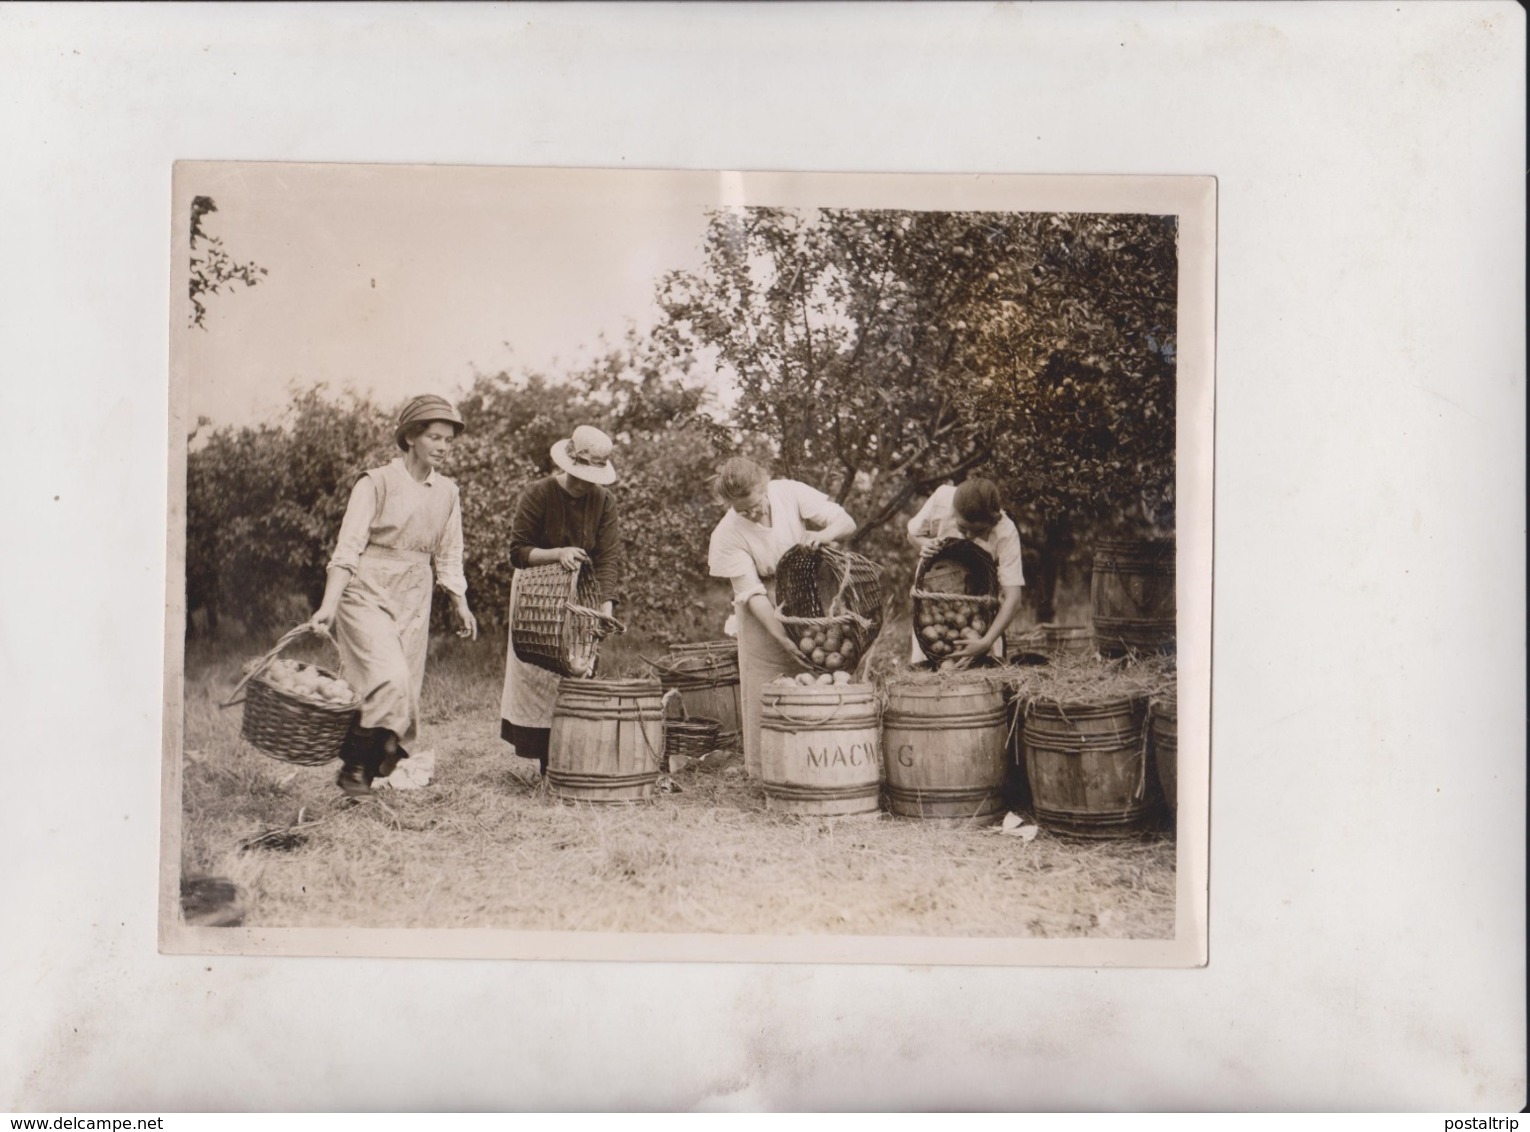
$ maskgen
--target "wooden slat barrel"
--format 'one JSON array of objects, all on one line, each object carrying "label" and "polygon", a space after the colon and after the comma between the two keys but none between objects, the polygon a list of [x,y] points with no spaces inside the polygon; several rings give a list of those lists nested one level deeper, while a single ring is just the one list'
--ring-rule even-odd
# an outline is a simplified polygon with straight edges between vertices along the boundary
[{"label": "wooden slat barrel", "polygon": [[664,750],[663,689],[657,681],[564,679],[560,682],[549,736],[549,758],[546,777],[553,794],[563,799],[609,804],[641,801],[653,798]]},{"label": "wooden slat barrel", "polygon": [[742,709],[737,644],[732,638],[713,641],[673,645],[658,672],[665,690],[677,690],[687,713],[693,716],[718,720],[720,725],[718,744],[723,747],[737,747],[741,740]]},{"label": "wooden slat barrel", "polygon": [[1136,653],[1173,651],[1176,643],[1175,548],[1173,541],[1125,540],[1101,540],[1094,549],[1091,579],[1092,616],[1096,646],[1102,655],[1115,656]]},{"label": "wooden slat barrel", "polygon": [[1094,631],[1087,625],[1045,624],[1043,628],[1045,645],[1048,652],[1055,656],[1087,656],[1095,651]]},{"label": "wooden slat barrel", "polygon": [[1150,717],[1150,735],[1157,775],[1165,801],[1171,810],[1177,812],[1177,707],[1174,703],[1155,702]]},{"label": "wooden slat barrel", "polygon": [[953,821],[992,819],[1002,812],[1008,718],[1002,689],[983,681],[927,683],[903,681],[889,684],[887,705],[883,715],[883,743],[889,811],[898,816]]},{"label": "wooden slat barrel", "polygon": [[762,689],[760,763],[768,810],[811,816],[840,816],[878,812],[882,772],[879,748],[879,715],[874,686],[866,684],[805,687],[771,684]]},{"label": "wooden slat barrel", "polygon": [[1145,737],[1146,701],[1139,698],[1124,698],[1094,705],[1058,704],[1044,700],[1032,701],[1024,707],[1023,736],[1027,771],[1037,822],[1049,831],[1086,838],[1126,837],[1141,831],[1154,822],[1158,791],[1148,772]]}]

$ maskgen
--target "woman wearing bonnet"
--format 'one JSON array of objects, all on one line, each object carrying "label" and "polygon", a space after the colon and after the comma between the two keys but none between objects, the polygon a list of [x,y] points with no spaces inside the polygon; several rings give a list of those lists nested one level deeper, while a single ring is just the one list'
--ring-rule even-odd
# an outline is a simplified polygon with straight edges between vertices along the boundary
[{"label": "woman wearing bonnet", "polygon": [[843,539],[855,530],[855,522],[844,509],[820,491],[798,481],[770,479],[766,470],[747,458],[736,457],[724,463],[716,478],[716,495],[729,509],[711,533],[708,558],[710,576],[730,579],[735,604],[745,765],[750,777],[758,777],[762,687],[778,675],[803,671],[805,664],[802,654],[777,617],[774,598],[775,572],[781,556],[794,545],[826,543]]},{"label": "woman wearing bonnet", "polygon": [[[618,479],[611,457],[613,443],[605,433],[591,426],[580,426],[567,438],[553,445],[549,454],[558,471],[527,486],[519,501],[511,529],[510,558],[515,571],[510,600],[512,625],[521,569],[557,562],[570,571],[589,562],[600,597],[599,611],[609,617],[619,599],[622,556],[616,499],[607,488]],[[511,643],[508,649],[501,708],[501,736],[520,757],[537,760],[541,772],[546,774],[550,729],[560,676],[519,659]]]},{"label": "woman wearing bonnet", "polygon": [[348,795],[370,795],[373,778],[387,778],[417,739],[420,701],[427,653],[433,583],[450,593],[461,625],[458,635],[476,639],[478,627],[466,601],[460,500],[457,485],[437,470],[464,425],[456,409],[441,396],[423,395],[412,399],[402,410],[394,438],[403,455],[386,465],[361,474],[355,481],[327,573],[325,593],[309,627],[326,634],[333,625],[345,675],[361,697],[360,721],[345,741],[338,784]]}]

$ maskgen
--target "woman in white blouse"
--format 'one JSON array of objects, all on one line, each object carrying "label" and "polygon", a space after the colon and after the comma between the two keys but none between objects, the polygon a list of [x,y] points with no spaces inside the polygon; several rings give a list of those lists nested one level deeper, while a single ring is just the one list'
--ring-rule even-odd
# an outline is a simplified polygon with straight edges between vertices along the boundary
[{"label": "woman in white blouse", "polygon": [[415,398],[403,409],[394,437],[403,456],[357,477],[327,573],[325,595],[309,626],[325,633],[333,625],[346,677],[361,696],[360,721],[344,745],[338,784],[348,795],[370,795],[373,778],[386,778],[417,736],[433,589],[436,582],[451,595],[464,637],[477,638],[477,625],[467,603],[460,502],[457,485],[436,470],[464,425],[455,408],[441,397],[427,395]]},{"label": "woman in white blouse", "polygon": [[719,471],[716,483],[717,497],[730,508],[711,533],[708,558],[709,575],[731,580],[737,616],[743,739],[746,770],[751,777],[758,777],[762,687],[776,676],[805,670],[804,658],[776,616],[774,578],[778,562],[785,551],[798,544],[815,545],[844,539],[855,530],[855,522],[843,508],[817,489],[794,480],[771,480],[764,468],[745,458],[729,459]]}]

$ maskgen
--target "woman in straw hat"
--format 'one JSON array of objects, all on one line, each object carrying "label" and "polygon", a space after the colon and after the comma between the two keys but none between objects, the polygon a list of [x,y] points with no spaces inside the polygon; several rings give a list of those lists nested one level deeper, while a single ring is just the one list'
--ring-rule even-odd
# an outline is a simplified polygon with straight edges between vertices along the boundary
[{"label": "woman in straw hat", "polygon": [[729,509],[711,533],[708,556],[709,574],[731,580],[736,611],[745,767],[750,777],[758,777],[762,687],[776,676],[803,671],[805,664],[801,652],[779,621],[775,609],[774,577],[779,560],[788,549],[799,544],[815,545],[844,539],[855,530],[855,521],[844,509],[819,490],[793,480],[771,480],[765,469],[747,458],[735,457],[723,464],[716,479],[716,495]]},{"label": "woman in straw hat", "polygon": [[[579,426],[570,437],[552,445],[550,456],[558,471],[527,486],[519,501],[511,529],[510,558],[515,571],[509,602],[513,626],[521,569],[557,562],[570,571],[589,562],[600,598],[598,610],[610,617],[617,602],[622,560],[617,503],[608,487],[618,477],[611,459],[613,443],[605,433],[591,426]],[[541,773],[547,770],[549,736],[559,680],[557,674],[518,659],[512,641],[508,649],[501,709],[501,735],[520,757],[537,760]]]},{"label": "woman in straw hat", "polygon": [[328,569],[324,598],[309,627],[325,633],[334,628],[346,676],[362,698],[359,724],[346,741],[338,783],[348,795],[370,795],[373,778],[388,776],[418,735],[419,707],[427,650],[433,583],[438,582],[451,596],[461,625],[459,636],[476,639],[477,623],[467,604],[459,488],[436,469],[465,425],[454,407],[443,398],[424,394],[405,404],[395,430],[395,442],[404,455],[357,477]]}]

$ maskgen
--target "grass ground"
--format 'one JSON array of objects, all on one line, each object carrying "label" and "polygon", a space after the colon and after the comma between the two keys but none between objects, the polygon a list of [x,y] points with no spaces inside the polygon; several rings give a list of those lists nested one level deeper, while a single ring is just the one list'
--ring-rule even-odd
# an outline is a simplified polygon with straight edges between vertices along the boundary
[{"label": "grass ground", "polygon": [[[623,931],[1132,938],[1172,938],[1174,922],[1174,840],[1169,830],[1130,840],[1087,843],[1040,834],[1031,842],[987,828],[952,828],[883,816],[846,819],[801,819],[766,811],[763,789],[743,775],[740,755],[719,753],[668,778],[674,789],[647,805],[609,808],[561,803],[537,780],[535,764],[515,757],[498,736],[498,704],[504,649],[503,635],[469,643],[448,637],[433,641],[424,694],[425,741],[438,757],[435,781],[421,790],[383,792],[377,801],[349,804],[334,786],[334,767],[295,767],[270,758],[239,740],[239,709],[219,710],[257,644],[191,642],[186,661],[182,870],[230,877],[245,891],[248,927],[454,927]],[[603,658],[612,671],[627,671],[663,647],[625,640]],[[907,630],[890,624],[871,667],[887,666]],[[318,643],[309,655],[325,663]]]}]

